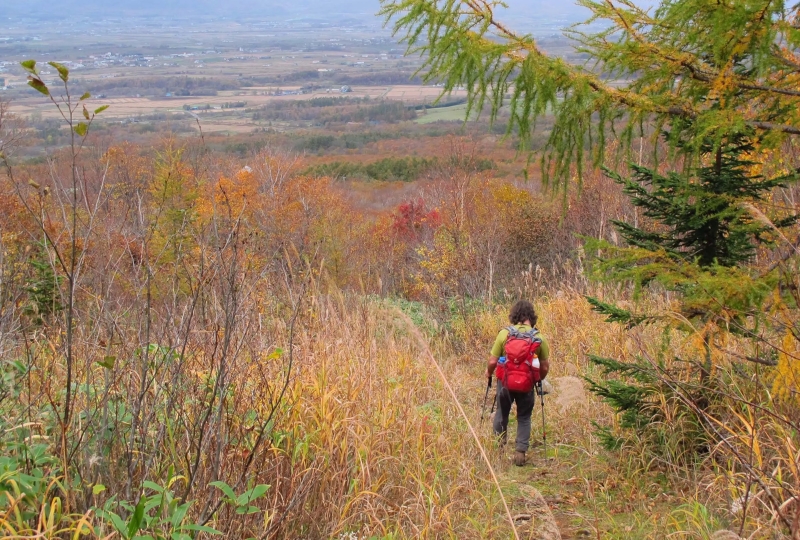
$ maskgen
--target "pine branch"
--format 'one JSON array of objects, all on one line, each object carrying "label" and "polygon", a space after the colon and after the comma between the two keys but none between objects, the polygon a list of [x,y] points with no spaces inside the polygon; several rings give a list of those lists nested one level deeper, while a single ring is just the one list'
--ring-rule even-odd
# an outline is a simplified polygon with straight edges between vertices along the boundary
[{"label": "pine branch", "polygon": [[773,367],[778,365],[777,360],[769,358],[754,357],[742,354],[728,349],[724,349],[723,352],[735,357],[755,363],[767,366]]},{"label": "pine branch", "polygon": [[592,307],[593,311],[606,315],[606,322],[615,322],[625,324],[626,328],[630,328],[634,327],[648,319],[648,317],[640,316],[635,316],[628,311],[611,304],[605,303],[594,297],[586,296],[587,300]]}]

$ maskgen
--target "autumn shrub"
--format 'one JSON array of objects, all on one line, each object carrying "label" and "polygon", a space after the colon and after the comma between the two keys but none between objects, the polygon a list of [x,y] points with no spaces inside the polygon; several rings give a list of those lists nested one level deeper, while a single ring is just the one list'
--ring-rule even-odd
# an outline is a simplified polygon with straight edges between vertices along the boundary
[{"label": "autumn shrub", "polygon": [[[71,456],[59,456],[58,426],[48,411],[43,383],[57,388],[62,378],[48,354],[36,355],[28,366],[4,366],[4,376],[14,379],[15,399],[3,401],[3,425],[28,451],[40,457],[20,464],[29,476],[49,468],[61,479],[57,492],[65,505],[100,537],[117,527],[104,519],[114,513],[130,524],[139,495],[149,500],[167,485],[177,501],[191,502],[187,523],[220,531],[227,537],[332,537],[347,531],[366,536],[481,538],[503,524],[488,519],[498,502],[480,464],[469,457],[475,453],[452,406],[420,356],[418,344],[394,305],[347,295],[316,282],[301,301],[297,320],[287,325],[283,311],[267,299],[258,310],[261,338],[244,344],[238,336],[225,366],[212,362],[214,347],[225,347],[199,327],[190,331],[185,349],[162,345],[130,349],[123,341],[112,347],[114,351],[75,374],[86,389],[76,394],[74,404],[85,424],[66,430]],[[223,493],[213,487],[220,482],[238,494],[261,484],[270,487],[242,513],[235,504],[221,504]],[[150,509],[136,531],[153,534],[166,530]],[[148,357],[149,385],[144,396],[137,389],[144,357]],[[57,504],[52,495],[30,493],[43,506]],[[209,409],[221,377],[226,379],[221,398]],[[73,526],[60,512],[55,526],[64,530]],[[11,440],[4,438],[4,453],[15,456]],[[42,391],[28,395],[25,376],[31,386]],[[33,524],[37,512],[22,516]],[[98,516],[90,516],[92,508],[102,509]],[[3,524],[12,526],[8,513]]]},{"label": "autumn shrub", "polygon": [[[15,461],[4,464],[2,526],[11,534],[80,534],[165,537],[223,534],[229,537],[329,537],[348,532],[385,537],[487,537],[505,530],[502,521],[491,519],[498,501],[448,400],[419,356],[420,344],[395,305],[339,290],[368,275],[362,268],[365,226],[328,179],[297,176],[276,181],[264,169],[230,168],[202,157],[193,164],[190,150],[168,139],[149,161],[130,148],[112,148],[98,158],[103,166],[13,170],[5,194],[21,203],[3,210],[27,218],[4,222],[4,286],[14,293],[3,297],[3,388],[0,400],[3,453]],[[42,265],[18,266],[27,257],[36,257]],[[35,318],[22,308],[37,305]]]},{"label": "autumn shrub", "polygon": [[[557,202],[506,181],[493,179],[485,174],[457,170],[448,177],[442,180],[432,191],[441,213],[441,225],[430,242],[417,248],[420,269],[416,277],[418,292],[431,299],[457,297],[490,298],[499,293],[516,290],[524,279],[523,272],[539,267],[550,276],[557,275],[561,268],[553,256],[564,248],[558,244],[559,215]],[[573,259],[577,253],[571,252],[563,261]]]},{"label": "autumn shrub", "polygon": [[[684,322],[673,290],[591,282],[585,269],[587,259],[622,246],[609,222],[642,218],[603,175],[585,175],[582,194],[541,192],[530,182],[494,178],[494,170],[463,140],[452,141],[451,155],[423,163],[429,178],[401,203],[377,210],[360,207],[331,177],[305,174],[302,158],[266,147],[246,160],[215,155],[201,142],[165,139],[153,150],[126,144],[98,151],[73,147],[56,152],[48,162],[7,168],[0,198],[0,477],[0,525],[10,535],[116,535],[263,537],[492,538],[510,534],[509,525],[499,518],[500,499],[467,428],[425,352],[431,348],[473,420],[480,414],[486,349],[507,321],[507,307],[518,298],[533,299],[553,349],[552,376],[601,387],[613,362],[636,364],[617,389],[634,380],[645,388],[618,417],[598,396],[584,396],[570,413],[560,409],[550,418],[555,454],[575,450],[596,457],[606,442],[621,479],[655,471],[668,473],[689,504],[673,516],[674,527],[689,527],[687,514],[710,512],[709,522],[739,520],[733,504],[742,507],[741,527],[754,531],[787,525],[797,499],[797,433],[791,419],[797,404],[797,267],[790,251],[758,254],[782,276],[765,325],[748,334],[735,314],[688,332],[666,323],[628,329],[625,319],[608,325],[596,308],[616,304],[619,313],[647,311]],[[711,332],[719,338],[703,388],[693,386]],[[386,161],[387,174],[418,174],[419,160]],[[489,433],[479,440],[501,470],[507,465]],[[69,127],[81,138],[88,128],[71,119]],[[727,288],[735,295],[748,290],[742,280]],[[582,248],[585,237],[606,241]],[[698,480],[712,489],[697,493]],[[685,414],[693,405],[704,414]]]}]

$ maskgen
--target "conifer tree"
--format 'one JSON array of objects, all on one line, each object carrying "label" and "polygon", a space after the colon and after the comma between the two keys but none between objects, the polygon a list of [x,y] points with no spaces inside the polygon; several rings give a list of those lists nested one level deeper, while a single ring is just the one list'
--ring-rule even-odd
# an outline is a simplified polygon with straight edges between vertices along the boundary
[{"label": "conifer tree", "polygon": [[[774,188],[784,186],[790,177],[763,178],[748,171],[754,164],[744,157],[754,152],[753,141],[742,135],[734,135],[717,146],[712,141],[705,141],[700,147],[703,164],[688,172],[669,172],[661,175],[655,169],[631,164],[633,175],[628,179],[606,167],[606,174],[621,185],[634,206],[642,209],[643,215],[660,226],[653,228],[638,227],[621,221],[613,222],[629,245],[653,251],[662,249],[670,255],[706,267],[716,264],[727,267],[747,262],[754,254],[757,242],[769,228],[755,219],[742,204],[743,201],[755,202],[763,200]],[[792,219],[779,224],[788,224]]]},{"label": "conifer tree", "polygon": [[[603,242],[590,242],[590,251],[602,253],[595,261],[597,276],[617,282],[633,282],[640,288],[655,281],[663,289],[678,292],[679,311],[690,326],[703,328],[704,356],[699,362],[686,361],[687,371],[697,377],[684,377],[685,387],[693,387],[683,395],[690,396],[698,407],[708,407],[708,398],[704,387],[713,368],[711,358],[715,343],[714,324],[724,317],[737,322],[731,329],[737,332],[745,318],[754,316],[770,290],[769,281],[757,278],[749,265],[759,244],[767,243],[773,228],[789,226],[797,220],[796,214],[769,224],[754,218],[746,206],[768,197],[775,188],[795,179],[793,175],[768,179],[750,172],[753,164],[747,158],[754,150],[753,140],[742,134],[734,134],[715,146],[710,140],[702,143],[698,166],[687,169],[660,173],[655,169],[631,164],[632,176],[628,178],[606,168],[605,173],[620,184],[634,206],[641,209],[647,221],[639,226],[620,221],[613,223],[627,244],[620,247]],[[592,390],[620,413],[620,427],[637,431],[640,436],[663,436],[662,412],[654,403],[675,393],[675,381],[663,385],[664,374],[642,357],[632,361],[590,356],[590,360],[601,368],[607,378],[603,382],[588,378]],[[590,296],[589,302],[611,322],[622,322],[630,327],[662,319],[660,314],[635,314]],[[682,437],[685,445],[706,444],[696,417]],[[607,447],[615,448],[621,441],[609,431],[601,429],[600,434]]]}]

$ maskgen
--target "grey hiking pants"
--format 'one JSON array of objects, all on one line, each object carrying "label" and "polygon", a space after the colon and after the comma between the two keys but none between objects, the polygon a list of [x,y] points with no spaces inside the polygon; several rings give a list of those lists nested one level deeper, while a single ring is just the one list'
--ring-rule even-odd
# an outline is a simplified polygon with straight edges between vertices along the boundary
[{"label": "grey hiking pants", "polygon": [[515,450],[521,452],[528,452],[531,432],[531,418],[536,396],[534,389],[527,393],[511,392],[506,389],[498,379],[497,384],[497,408],[493,420],[493,429],[496,436],[502,436],[505,440],[512,403],[516,403],[517,409],[517,433],[515,445]]}]

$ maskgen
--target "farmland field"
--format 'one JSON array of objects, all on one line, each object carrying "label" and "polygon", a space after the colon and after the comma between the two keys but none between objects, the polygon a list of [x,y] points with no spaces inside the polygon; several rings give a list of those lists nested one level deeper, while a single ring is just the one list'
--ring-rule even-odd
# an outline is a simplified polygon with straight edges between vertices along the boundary
[{"label": "farmland field", "polygon": [[[211,125],[224,119],[224,124],[238,125],[237,129],[253,124],[243,112],[277,103],[308,100],[330,96],[352,99],[386,99],[403,102],[410,106],[433,102],[441,93],[439,88],[416,85],[396,85],[391,87],[377,86],[353,86],[348,93],[342,93],[340,89],[317,89],[301,94],[274,95],[274,88],[268,94],[266,89],[245,87],[236,91],[221,91],[215,96],[193,97],[122,97],[93,99],[92,104],[97,107],[105,105],[110,106],[102,117],[107,120],[116,120],[160,113],[181,113],[188,110],[202,116]],[[46,118],[56,118],[59,112],[35,96],[14,100],[10,110],[20,115],[40,114]],[[453,107],[444,109],[434,109],[428,112],[437,120],[463,119],[464,108]],[[236,101],[243,103],[241,109],[225,109],[225,104]],[[447,99],[465,96],[464,91],[455,91]],[[299,92],[300,87],[284,87],[283,92]],[[420,123],[435,121],[421,118]]]},{"label": "farmland field", "polygon": [[420,111],[419,115],[415,122],[419,124],[427,124],[440,121],[463,121],[465,118],[467,110],[467,104],[460,104],[446,107],[430,108]]}]

